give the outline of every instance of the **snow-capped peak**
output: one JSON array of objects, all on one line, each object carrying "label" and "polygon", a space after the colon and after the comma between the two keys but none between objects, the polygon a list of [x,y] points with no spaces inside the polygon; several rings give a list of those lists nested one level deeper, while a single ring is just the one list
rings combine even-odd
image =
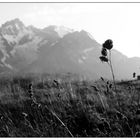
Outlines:
[{"label": "snow-capped peak", "polygon": [[66,34],[74,32],[74,30],[66,27],[65,26],[61,26],[51,25],[43,29],[46,33],[52,34],[56,33],[56,35],[57,35],[61,38],[65,36]]},{"label": "snow-capped peak", "polygon": [[31,30],[27,29],[22,22],[18,19],[14,19],[14,20],[9,21],[2,25],[0,29],[0,33],[3,39],[5,39],[7,41],[9,45],[13,44],[17,44],[23,37],[28,35],[31,39],[32,34]]},{"label": "snow-capped peak", "polygon": [[70,33],[74,32],[75,31],[71,29],[63,26],[56,26],[54,30],[56,31],[61,38],[67,34]]},{"label": "snow-capped peak", "polygon": [[23,23],[18,19],[14,19],[14,20],[9,21],[3,24],[2,23],[1,30],[1,34],[5,34],[4,35],[6,34],[11,35],[17,35],[19,31],[24,29],[25,27]]}]

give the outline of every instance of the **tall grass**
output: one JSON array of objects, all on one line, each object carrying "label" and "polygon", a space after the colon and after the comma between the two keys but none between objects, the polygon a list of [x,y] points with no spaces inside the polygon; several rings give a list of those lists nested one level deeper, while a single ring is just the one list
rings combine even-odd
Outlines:
[{"label": "tall grass", "polygon": [[[37,76],[37,75],[28,76],[24,75],[24,76],[9,77],[1,78],[0,81],[0,137],[135,137],[139,136],[140,128],[140,122],[139,99],[138,101],[139,93],[139,85],[135,83],[130,83],[132,84],[118,82],[117,87],[117,96],[116,93],[112,87],[112,82],[104,79],[95,82],[91,81],[82,81],[71,77],[68,81],[68,77],[56,75]],[[118,107],[117,101],[119,101],[119,105]],[[129,84],[130,88],[127,88]],[[30,87],[29,85],[33,85]]]}]

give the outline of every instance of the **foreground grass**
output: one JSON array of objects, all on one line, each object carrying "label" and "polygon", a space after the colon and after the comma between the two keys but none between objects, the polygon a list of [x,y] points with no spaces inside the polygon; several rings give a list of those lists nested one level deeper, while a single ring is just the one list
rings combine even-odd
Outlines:
[{"label": "foreground grass", "polygon": [[[2,77],[0,80],[0,137],[139,137],[140,125],[140,97],[139,93],[140,87],[138,82],[118,82],[117,87],[117,93],[115,92],[111,82],[103,79],[95,82],[91,81],[82,81],[68,78],[64,77],[59,78],[55,76],[54,77],[48,76],[42,78],[35,76],[30,77],[28,76],[18,77]],[[31,82],[33,85],[33,96],[36,100],[36,103],[29,95],[29,89],[28,87]]]}]

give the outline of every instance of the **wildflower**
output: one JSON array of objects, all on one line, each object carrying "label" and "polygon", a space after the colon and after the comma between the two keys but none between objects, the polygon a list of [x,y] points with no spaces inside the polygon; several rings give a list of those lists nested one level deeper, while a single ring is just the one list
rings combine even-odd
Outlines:
[{"label": "wildflower", "polygon": [[[113,47],[113,41],[110,39],[107,40],[103,43],[101,52],[102,56],[99,57],[102,62],[107,62],[111,70],[112,76],[113,78],[113,82],[115,87],[115,91],[116,91],[115,76],[114,75],[112,63],[111,58],[111,50]],[[109,52],[109,55],[106,53]]]},{"label": "wildflower", "polygon": [[134,79],[136,77],[136,73],[134,71],[133,76]]},{"label": "wildflower", "polygon": [[32,106],[37,105],[38,105],[38,104],[35,97],[34,96],[33,89],[32,85],[33,87],[32,83],[28,85],[30,86],[29,87],[28,92],[30,97],[32,101],[32,105],[31,103]]},{"label": "wildflower", "polygon": [[102,62],[108,62],[108,58],[104,56],[101,56],[99,57]]},{"label": "wildflower", "polygon": [[29,84],[29,87],[28,92],[31,98],[33,95],[33,89],[32,84],[33,83]]},{"label": "wildflower", "polygon": [[110,39],[106,40],[103,44],[103,48],[105,48],[109,50],[111,50],[113,47],[113,41]]},{"label": "wildflower", "polygon": [[102,48],[101,53],[103,56],[107,56],[107,49],[106,48]]}]

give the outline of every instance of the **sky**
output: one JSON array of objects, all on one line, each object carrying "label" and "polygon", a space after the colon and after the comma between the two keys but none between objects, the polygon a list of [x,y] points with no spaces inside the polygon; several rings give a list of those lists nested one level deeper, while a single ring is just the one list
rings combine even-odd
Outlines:
[{"label": "sky", "polygon": [[65,26],[72,29],[80,31],[81,30],[85,30],[91,34],[95,40],[101,44],[107,39],[113,39],[114,48],[121,52],[129,57],[136,57],[134,56],[140,57],[140,3],[0,3],[0,25],[10,20],[15,18],[19,18],[26,26],[31,25],[39,28],[43,28],[52,25]]}]

